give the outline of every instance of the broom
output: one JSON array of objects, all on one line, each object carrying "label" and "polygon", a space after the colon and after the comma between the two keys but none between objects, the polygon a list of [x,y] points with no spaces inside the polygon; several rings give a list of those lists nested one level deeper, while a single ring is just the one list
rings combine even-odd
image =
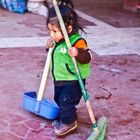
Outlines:
[{"label": "broom", "polygon": [[[89,96],[84,86],[79,70],[77,65],[76,60],[73,56],[72,59],[72,60],[75,70],[80,86],[84,100],[86,104],[87,108],[92,124],[93,131],[89,137],[88,140],[104,140],[107,124],[107,119],[108,118],[104,117],[99,118],[98,122],[96,122],[90,103],[89,98]],[[54,7],[60,24],[65,40],[68,47],[69,49],[71,46],[71,44],[69,39],[68,34],[66,30],[64,22],[61,14],[56,0],[52,0],[53,2]]]}]

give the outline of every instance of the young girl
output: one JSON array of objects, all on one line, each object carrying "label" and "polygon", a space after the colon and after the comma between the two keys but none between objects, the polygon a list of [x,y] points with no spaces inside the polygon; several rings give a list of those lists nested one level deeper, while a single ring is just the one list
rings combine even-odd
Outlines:
[{"label": "young girl", "polygon": [[53,7],[49,9],[49,17],[47,21],[47,26],[50,32],[51,39],[49,40],[48,41],[48,48],[53,47],[53,49],[51,59],[51,72],[54,82],[54,90],[55,92],[54,99],[60,108],[60,112],[58,120],[53,121],[52,124],[54,127],[54,131],[56,135],[61,136],[66,134],[77,128],[77,122],[76,105],[78,105],[82,96],[82,94],[79,83],[76,76],[74,67],[72,62],[71,57],[75,57],[77,61],[77,64],[79,68],[84,84],[87,77],[89,76],[90,72],[90,65],[89,63],[91,59],[91,57],[89,49],[87,49],[87,44],[85,40],[81,37],[79,33],[78,34],[79,29],[83,30],[82,29],[79,25],[78,20],[78,18],[74,10],[65,4],[64,6],[62,2],[59,6],[60,11],[64,21],[69,37],[72,47],[68,49],[68,48],[64,39],[64,37],[58,22],[57,16]]}]

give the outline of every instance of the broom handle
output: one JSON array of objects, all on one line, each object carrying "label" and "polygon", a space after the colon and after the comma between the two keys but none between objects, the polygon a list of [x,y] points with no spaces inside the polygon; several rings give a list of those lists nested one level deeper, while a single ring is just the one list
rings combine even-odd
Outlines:
[{"label": "broom handle", "polygon": [[[90,103],[88,99],[88,95],[85,89],[80,73],[77,65],[76,60],[73,56],[72,59],[76,73],[81,89],[86,103],[87,108],[91,121],[93,125],[93,128],[96,130],[98,130],[96,123],[95,117],[94,117],[92,109]],[[53,4],[58,18],[62,31],[64,35],[65,40],[68,47],[69,49],[71,46],[71,44],[66,30],[65,25],[60,12],[59,8],[57,4],[57,1],[55,0],[53,0]]]}]

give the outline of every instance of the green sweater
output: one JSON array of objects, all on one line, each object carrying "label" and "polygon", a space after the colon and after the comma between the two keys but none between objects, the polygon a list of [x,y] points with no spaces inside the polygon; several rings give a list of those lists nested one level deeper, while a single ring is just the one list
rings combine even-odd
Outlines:
[{"label": "green sweater", "polygon": [[[69,81],[78,80],[75,73],[75,69],[71,58],[68,53],[68,48],[65,41],[61,41],[63,42],[56,44],[58,43],[56,43],[52,52],[51,71],[54,81]],[[90,66],[89,62],[88,64],[80,64],[78,61],[77,63],[78,67],[81,74],[82,79],[83,79],[87,78],[90,74]],[[75,34],[74,34],[70,37],[70,41],[72,45],[73,47],[73,45],[77,40],[81,39],[81,36],[77,33]]]}]

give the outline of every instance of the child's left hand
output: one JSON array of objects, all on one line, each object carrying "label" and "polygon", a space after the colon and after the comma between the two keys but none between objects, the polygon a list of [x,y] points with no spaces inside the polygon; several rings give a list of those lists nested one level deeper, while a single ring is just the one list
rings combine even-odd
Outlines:
[{"label": "child's left hand", "polygon": [[72,48],[69,48],[69,55],[72,57],[76,57],[78,54],[78,49],[74,47],[70,47]]}]

